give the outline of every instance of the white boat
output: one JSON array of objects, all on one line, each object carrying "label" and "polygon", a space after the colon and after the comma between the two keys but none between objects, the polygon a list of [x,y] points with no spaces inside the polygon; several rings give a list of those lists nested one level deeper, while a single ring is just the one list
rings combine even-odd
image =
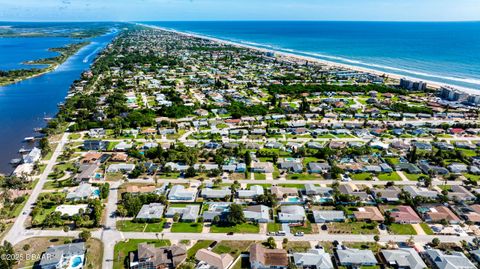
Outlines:
[{"label": "white boat", "polygon": [[35,137],[26,137],[25,136],[24,141],[28,142],[36,140],[35,139]]}]

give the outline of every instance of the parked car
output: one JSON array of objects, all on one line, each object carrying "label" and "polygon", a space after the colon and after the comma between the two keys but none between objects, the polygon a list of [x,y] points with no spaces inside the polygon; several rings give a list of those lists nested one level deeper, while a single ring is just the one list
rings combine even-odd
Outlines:
[{"label": "parked car", "polygon": [[304,232],[297,232],[293,235],[301,237],[302,236],[304,236]]}]

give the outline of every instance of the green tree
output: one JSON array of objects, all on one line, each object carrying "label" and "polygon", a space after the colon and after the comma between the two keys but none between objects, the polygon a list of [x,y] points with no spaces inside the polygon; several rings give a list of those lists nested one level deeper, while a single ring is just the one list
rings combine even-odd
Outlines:
[{"label": "green tree", "polygon": [[245,223],[246,221],[243,211],[242,207],[240,205],[236,204],[231,204],[230,207],[230,209],[226,219],[227,223],[231,225],[235,225]]},{"label": "green tree", "polygon": [[91,232],[87,230],[83,230],[79,235],[80,239],[82,239],[84,241],[88,241],[91,237]]}]

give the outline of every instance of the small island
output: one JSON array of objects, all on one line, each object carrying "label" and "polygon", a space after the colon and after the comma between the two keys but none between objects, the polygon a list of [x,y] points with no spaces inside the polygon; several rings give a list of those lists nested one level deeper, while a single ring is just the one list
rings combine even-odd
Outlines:
[{"label": "small island", "polygon": [[57,48],[52,48],[48,50],[51,51],[59,53],[59,55],[52,57],[36,60],[25,62],[25,64],[34,65],[46,65],[46,67],[42,68],[21,69],[11,70],[6,71],[0,70],[0,86],[2,86],[14,83],[33,77],[52,71],[60,65],[86,45],[90,44],[90,42],[81,42],[77,43],[69,44],[63,47]]}]

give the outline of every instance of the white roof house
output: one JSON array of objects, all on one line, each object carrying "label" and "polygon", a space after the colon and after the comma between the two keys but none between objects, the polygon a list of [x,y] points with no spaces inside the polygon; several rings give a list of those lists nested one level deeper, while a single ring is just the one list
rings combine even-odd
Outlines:
[{"label": "white roof house", "polygon": [[146,204],[142,206],[136,217],[138,219],[158,219],[162,218],[165,206],[163,204],[159,203],[153,203],[149,204]]},{"label": "white roof house", "polygon": [[294,253],[293,256],[294,262],[297,267],[302,268],[330,269],[334,268],[330,254],[326,253],[323,249],[312,249],[305,253]]},{"label": "white roof house", "polygon": [[87,199],[93,196],[94,196],[95,191],[99,191],[97,187],[93,187],[92,185],[87,183],[83,183],[78,186],[73,192],[69,192],[66,197],[67,200],[80,200]]},{"label": "white roof house", "polygon": [[238,190],[238,197],[241,198],[254,198],[260,195],[262,195],[264,194],[264,190],[262,186],[258,185],[252,185],[249,190]]},{"label": "white roof house", "polygon": [[194,201],[196,196],[197,191],[195,190],[190,190],[186,189],[183,185],[174,185],[171,189],[168,195],[168,200],[171,201]]},{"label": "white roof house", "polygon": [[24,163],[30,164],[34,163],[39,160],[40,160],[41,156],[41,150],[38,148],[34,147],[28,154],[23,156],[23,159]]},{"label": "white roof house", "polygon": [[271,221],[270,214],[270,208],[264,205],[254,205],[246,208],[243,212],[246,219],[248,220],[257,222],[262,223],[270,222]]},{"label": "white roof house", "polygon": [[200,206],[198,205],[188,205],[184,207],[169,207],[166,213],[165,214],[166,217],[172,217],[176,214],[178,213],[179,214],[182,221],[196,221],[199,215],[200,210]]},{"label": "white roof house", "polygon": [[427,267],[420,256],[414,248],[400,248],[398,249],[389,249],[381,250],[381,252],[386,261],[393,267],[398,268],[422,269]]},{"label": "white roof house", "polygon": [[454,251],[449,254],[447,254],[437,249],[429,249],[425,252],[430,261],[436,265],[437,268],[442,269],[473,269],[477,268],[463,253]]},{"label": "white roof house", "polygon": [[281,212],[278,213],[278,218],[280,222],[287,223],[298,222],[302,222],[306,219],[305,210],[302,206],[294,205],[289,205],[287,206],[281,206]]},{"label": "white roof house", "polygon": [[134,170],[135,168],[135,164],[130,164],[120,163],[118,164],[112,164],[107,168],[107,172],[109,173],[124,172],[122,171],[129,172],[130,172]]}]

